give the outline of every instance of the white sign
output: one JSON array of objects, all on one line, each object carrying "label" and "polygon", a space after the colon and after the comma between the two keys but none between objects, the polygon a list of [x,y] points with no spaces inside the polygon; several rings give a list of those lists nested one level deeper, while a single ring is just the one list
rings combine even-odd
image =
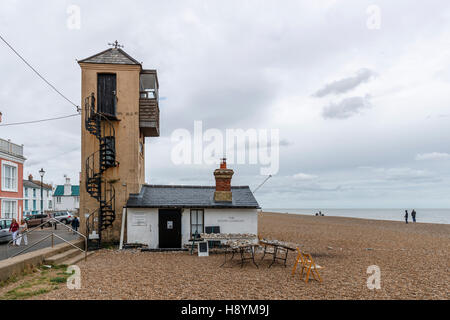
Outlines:
[{"label": "white sign", "polygon": [[244,220],[242,219],[237,219],[233,216],[229,216],[228,218],[219,219],[216,221],[221,222],[244,222]]},{"label": "white sign", "polygon": [[145,214],[143,213],[134,213],[133,216],[132,225],[135,226],[147,226],[147,218]]}]

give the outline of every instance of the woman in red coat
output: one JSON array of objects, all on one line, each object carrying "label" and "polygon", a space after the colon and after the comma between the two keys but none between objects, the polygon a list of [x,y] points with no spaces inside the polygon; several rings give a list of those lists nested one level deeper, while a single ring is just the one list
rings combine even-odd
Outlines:
[{"label": "woman in red coat", "polygon": [[12,232],[13,244],[13,245],[18,246],[18,244],[16,244],[16,239],[19,227],[19,225],[16,220],[16,219],[13,218],[10,226],[9,231]]}]

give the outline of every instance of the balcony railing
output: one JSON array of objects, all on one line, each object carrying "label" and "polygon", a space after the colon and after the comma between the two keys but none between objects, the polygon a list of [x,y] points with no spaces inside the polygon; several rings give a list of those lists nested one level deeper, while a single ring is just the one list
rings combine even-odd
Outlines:
[{"label": "balcony railing", "polygon": [[140,76],[140,89],[139,112],[139,123],[141,131],[146,137],[155,137],[160,135],[159,130],[159,87],[157,74],[156,70],[142,70]]},{"label": "balcony railing", "polygon": [[155,137],[159,136],[159,112],[158,99],[155,97],[149,97],[148,92],[141,92],[139,103],[139,125],[141,130],[145,137]]},{"label": "balcony railing", "polygon": [[8,140],[0,139],[0,151],[3,152],[16,156],[23,157],[23,145],[19,145],[11,142]]}]

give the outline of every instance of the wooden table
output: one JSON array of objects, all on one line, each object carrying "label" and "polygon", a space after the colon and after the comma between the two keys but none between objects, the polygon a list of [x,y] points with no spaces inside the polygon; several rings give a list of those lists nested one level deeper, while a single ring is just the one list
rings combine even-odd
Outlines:
[{"label": "wooden table", "polygon": [[[289,251],[293,251],[297,250],[292,245],[286,244],[276,241],[264,240],[260,240],[259,243],[263,245],[264,245],[264,251],[262,259],[261,257],[261,261],[263,260],[266,254],[270,254],[274,255],[272,261],[268,267],[269,268],[274,264],[276,260],[281,260],[284,262],[284,266],[286,267],[286,263]],[[285,255],[281,257],[277,256],[277,253],[280,249],[284,249],[285,253]],[[269,246],[273,247],[273,252],[267,251],[267,250],[268,245]]]},{"label": "wooden table", "polygon": [[[232,261],[236,253],[240,254],[240,260],[241,268],[242,268],[245,261],[247,260],[251,260],[256,267],[259,268],[255,261],[254,256],[255,249],[258,245],[259,244],[247,243],[249,244],[244,244],[235,246],[231,246],[226,250],[225,251],[225,259],[221,266],[220,267],[224,266],[227,261]],[[232,254],[231,258],[227,260],[227,252],[231,252]],[[250,257],[246,257],[245,255],[246,253],[250,253]]]}]

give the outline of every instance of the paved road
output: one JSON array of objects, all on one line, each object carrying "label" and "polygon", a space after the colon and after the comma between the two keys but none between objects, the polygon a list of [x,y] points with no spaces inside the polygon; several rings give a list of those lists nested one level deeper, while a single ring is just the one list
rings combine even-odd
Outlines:
[{"label": "paved road", "polygon": [[[44,238],[53,232],[67,241],[74,240],[79,238],[79,234],[74,234],[62,226],[58,226],[57,230],[50,228],[39,229],[32,232],[28,234],[28,246],[25,246],[23,239],[20,247],[8,246],[6,242],[0,244],[0,260],[6,259],[26,248],[31,246],[35,243]],[[51,236],[49,238],[22,253],[26,253],[51,246]],[[64,242],[63,241],[54,236],[54,245]]]}]

